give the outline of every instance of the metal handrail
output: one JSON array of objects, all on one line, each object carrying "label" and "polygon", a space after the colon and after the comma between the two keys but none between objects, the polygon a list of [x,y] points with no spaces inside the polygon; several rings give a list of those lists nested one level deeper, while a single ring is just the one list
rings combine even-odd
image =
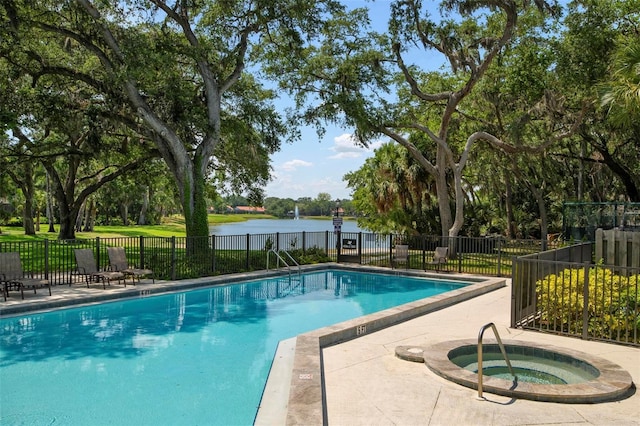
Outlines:
[{"label": "metal handrail", "polygon": [[478,368],[478,398],[482,398],[483,386],[482,346],[483,348],[482,343],[484,331],[491,326],[497,341],[500,349],[508,367],[509,371],[513,376],[516,383],[517,383],[517,377],[512,367],[508,356],[505,348],[501,340],[498,332],[496,327],[494,323],[489,323],[480,328],[478,337],[477,354],[478,358],[477,362]]},{"label": "metal handrail", "polygon": [[293,258],[289,252],[285,250],[279,250],[279,254],[281,252],[285,254],[297,268],[299,276],[301,272],[301,268],[297,261]]},{"label": "metal handrail", "polygon": [[300,266],[290,254],[285,250],[280,250],[276,251],[275,249],[270,249],[267,253],[267,260],[266,269],[269,270],[269,253],[273,252],[277,259],[277,265],[278,269],[280,260],[288,269],[289,277],[291,277],[291,267],[280,254],[281,251],[286,254],[293,263],[297,266],[298,270],[298,274],[300,274],[301,270]]}]

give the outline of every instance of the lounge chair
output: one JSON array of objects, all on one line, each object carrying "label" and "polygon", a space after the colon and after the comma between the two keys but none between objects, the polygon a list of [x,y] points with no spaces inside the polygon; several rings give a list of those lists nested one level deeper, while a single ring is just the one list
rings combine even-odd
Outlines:
[{"label": "lounge chair", "polygon": [[396,244],[392,260],[392,267],[396,267],[400,263],[404,263],[407,268],[409,263],[409,246],[401,244]]},{"label": "lounge chair", "polygon": [[4,300],[6,301],[10,290],[20,290],[22,298],[24,300],[24,288],[32,288],[35,295],[37,287],[47,287],[51,297],[51,287],[49,281],[45,279],[34,278],[32,272],[27,272],[23,271],[19,254],[18,252],[6,252],[0,254],[0,281],[3,285]]},{"label": "lounge chair", "polygon": [[[117,271],[99,271],[93,253],[92,249],[75,249],[74,251],[77,265],[77,273],[84,276],[87,284],[87,289],[92,281],[102,282],[103,286],[103,289],[106,289],[106,285],[110,284],[111,280],[117,279],[120,284],[120,279],[124,279],[124,273]],[[125,282],[125,288],[126,286],[126,280]]]},{"label": "lounge chair", "polygon": [[440,265],[446,264],[448,260],[448,247],[436,247],[434,253],[433,260],[428,264],[436,265],[438,271],[439,269],[440,271]]},{"label": "lounge chair", "polygon": [[149,269],[130,267],[127,260],[125,251],[123,247],[108,247],[107,250],[109,258],[111,270],[122,272],[126,277],[130,275],[135,286],[136,277],[139,283],[142,276],[151,276],[153,284],[155,280],[153,271]]}]

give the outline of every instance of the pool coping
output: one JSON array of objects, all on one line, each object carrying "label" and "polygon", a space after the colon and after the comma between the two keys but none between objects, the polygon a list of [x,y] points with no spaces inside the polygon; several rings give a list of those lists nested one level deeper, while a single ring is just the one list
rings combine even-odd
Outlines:
[{"label": "pool coping", "polygon": [[[325,327],[295,337],[295,350],[288,345],[288,351],[295,351],[292,355],[276,355],[255,420],[254,425],[286,424],[291,425],[326,425],[326,415],[325,392],[322,358],[322,349],[337,344],[354,339],[473,298],[506,286],[506,279],[499,277],[485,277],[463,274],[437,273],[411,270],[391,270],[384,268],[360,265],[339,266],[338,269],[342,269],[420,277],[452,281],[463,281],[472,283],[451,291]],[[291,361],[293,356],[293,363],[291,367],[280,365]],[[288,390],[284,389],[287,379],[290,379]],[[282,376],[282,370],[290,373]]]},{"label": "pool coping", "polygon": [[[557,353],[586,362],[596,368],[600,373],[598,377],[588,381],[580,383],[559,385],[555,384],[537,384],[525,382],[519,382],[515,385],[513,381],[489,376],[483,376],[483,392],[491,393],[504,396],[544,402],[552,402],[572,404],[586,404],[613,401],[626,397],[633,387],[632,376],[620,366],[603,358],[568,348],[561,348],[548,344],[525,342],[513,340],[502,340],[505,346],[512,345],[538,348]],[[477,339],[463,339],[443,342],[422,348],[424,362],[429,369],[437,375],[455,383],[478,390],[478,374],[463,368],[450,361],[448,355],[450,351],[462,346],[477,346]],[[497,344],[497,340],[487,339],[486,344]]]}]

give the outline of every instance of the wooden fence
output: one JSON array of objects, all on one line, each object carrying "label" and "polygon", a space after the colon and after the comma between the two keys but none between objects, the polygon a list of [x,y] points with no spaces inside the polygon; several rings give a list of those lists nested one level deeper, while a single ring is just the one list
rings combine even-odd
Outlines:
[{"label": "wooden fence", "polygon": [[595,261],[610,265],[639,268],[640,266],[640,232],[637,232],[615,229],[608,230],[598,229],[595,234]]}]

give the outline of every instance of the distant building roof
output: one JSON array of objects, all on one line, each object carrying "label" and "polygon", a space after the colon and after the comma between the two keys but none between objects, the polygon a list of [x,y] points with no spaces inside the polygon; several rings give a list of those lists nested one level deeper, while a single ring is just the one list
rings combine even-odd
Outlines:
[{"label": "distant building roof", "polygon": [[235,213],[265,213],[266,209],[264,207],[246,206],[238,206],[234,207],[230,206],[226,206],[228,211],[232,211]]}]

